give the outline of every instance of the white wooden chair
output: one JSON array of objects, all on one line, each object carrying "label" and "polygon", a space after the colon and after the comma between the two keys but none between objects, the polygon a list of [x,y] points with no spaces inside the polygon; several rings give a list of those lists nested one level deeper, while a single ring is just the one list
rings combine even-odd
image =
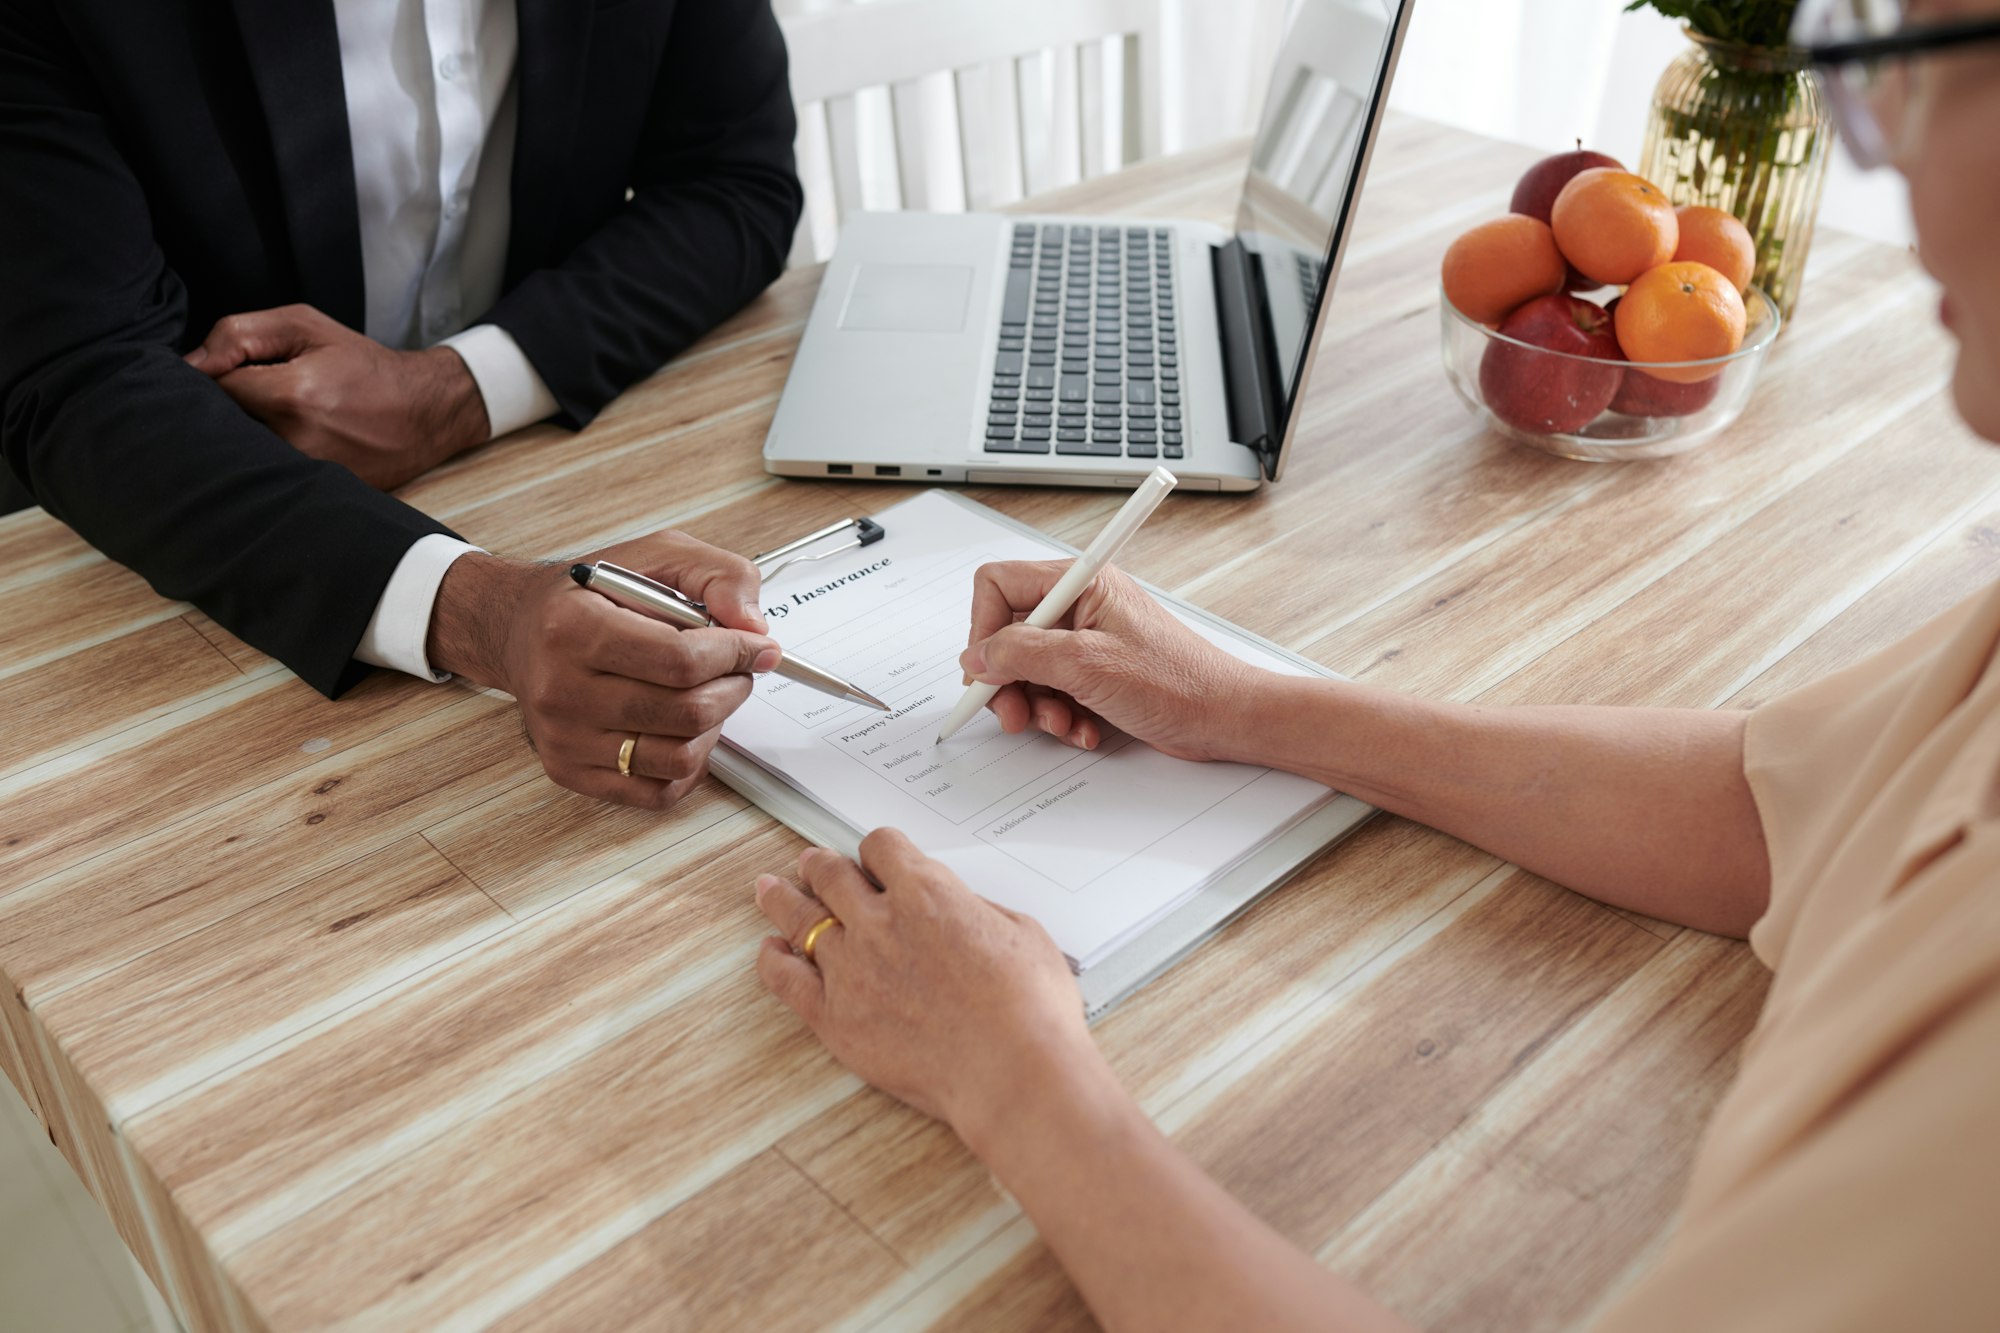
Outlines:
[{"label": "white wooden chair", "polygon": [[841,220],[863,206],[863,110],[886,106],[894,145],[895,205],[911,209],[983,210],[1159,154],[1163,86],[1161,63],[1164,0],[875,0],[780,14],[790,53],[792,89],[799,113],[798,154],[808,202],[793,248],[793,262],[810,262],[829,253]]}]

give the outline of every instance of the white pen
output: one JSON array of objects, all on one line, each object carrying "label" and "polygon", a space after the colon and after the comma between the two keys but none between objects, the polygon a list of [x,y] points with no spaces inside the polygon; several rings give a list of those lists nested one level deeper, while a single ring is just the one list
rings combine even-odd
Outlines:
[{"label": "white pen", "polygon": [[[1024,622],[1033,628],[1049,628],[1065,614],[1102,569],[1111,562],[1177,483],[1177,478],[1164,467],[1155,467],[1092,543],[1041,600]],[[1001,687],[977,682],[970,685],[942,725],[935,744],[942,744],[978,714]]]}]

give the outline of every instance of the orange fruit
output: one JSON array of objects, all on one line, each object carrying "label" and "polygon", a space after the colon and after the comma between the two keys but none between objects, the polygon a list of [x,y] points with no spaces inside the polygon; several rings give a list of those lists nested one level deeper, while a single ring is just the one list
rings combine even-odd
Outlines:
[{"label": "orange fruit", "polygon": [[[1628,360],[1637,363],[1694,361],[1731,355],[1742,345],[1747,316],[1739,291],[1724,274],[1700,262],[1670,262],[1647,271],[1632,282],[1617,305],[1613,320],[1617,339]],[[1719,367],[1676,367],[1648,365],[1648,373],[1661,380],[1684,384],[1701,382],[1719,373]]]},{"label": "orange fruit", "polygon": [[1516,307],[1533,298],[1562,290],[1568,270],[1548,225],[1530,216],[1510,215],[1475,226],[1452,243],[1443,259],[1442,279],[1445,296],[1457,310],[1479,324],[1496,325]]},{"label": "orange fruit", "polygon": [[1584,275],[1604,285],[1623,285],[1674,257],[1679,235],[1677,218],[1664,193],[1641,176],[1608,168],[1596,168],[1577,173],[1558,195],[1550,213],[1553,232],[1562,254]]},{"label": "orange fruit", "polygon": [[1740,292],[1749,286],[1756,264],[1756,245],[1745,224],[1725,210],[1708,206],[1688,205],[1675,210],[1680,233],[1673,260],[1703,263],[1723,274]]}]

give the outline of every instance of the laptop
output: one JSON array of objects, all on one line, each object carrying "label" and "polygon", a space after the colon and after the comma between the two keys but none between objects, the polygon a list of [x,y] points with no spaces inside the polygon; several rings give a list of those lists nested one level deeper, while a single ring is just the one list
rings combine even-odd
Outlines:
[{"label": "laptop", "polygon": [[1312,357],[1414,0],[1294,0],[1238,203],[1235,231],[1189,220],[860,212],[842,227],[764,447],[766,469],[778,475],[951,483],[1130,487],[1163,462],[1187,489],[1244,492],[1281,477]]}]

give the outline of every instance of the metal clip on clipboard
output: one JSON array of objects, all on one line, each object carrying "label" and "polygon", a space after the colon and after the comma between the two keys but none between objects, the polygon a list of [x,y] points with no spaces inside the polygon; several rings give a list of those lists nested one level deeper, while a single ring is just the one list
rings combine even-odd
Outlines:
[{"label": "metal clip on clipboard", "polygon": [[[772,551],[751,557],[763,579],[769,580],[792,563],[817,561],[850,550],[871,545],[885,537],[885,529],[870,518],[854,518],[835,523]],[[819,551],[810,549],[822,543],[833,541],[852,531],[852,537]]]}]

